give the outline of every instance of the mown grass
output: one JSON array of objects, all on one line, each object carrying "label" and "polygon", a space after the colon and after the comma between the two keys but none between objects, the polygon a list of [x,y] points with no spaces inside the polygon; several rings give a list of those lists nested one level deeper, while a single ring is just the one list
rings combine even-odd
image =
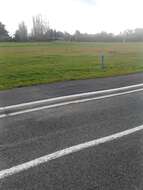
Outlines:
[{"label": "mown grass", "polygon": [[[37,84],[50,83],[59,81],[70,80],[85,79],[92,78],[113,76],[139,72],[143,72],[143,43],[83,43],[55,42],[50,43],[0,43],[0,90]],[[105,60],[106,68],[102,69],[100,62],[100,55],[102,52],[105,56]]]}]

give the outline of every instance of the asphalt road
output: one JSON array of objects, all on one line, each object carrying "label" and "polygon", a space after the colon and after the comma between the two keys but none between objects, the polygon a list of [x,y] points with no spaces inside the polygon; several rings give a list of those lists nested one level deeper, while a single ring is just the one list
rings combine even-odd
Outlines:
[{"label": "asphalt road", "polygon": [[83,80],[73,81],[69,81],[52,84],[44,85],[36,85],[32,87],[18,88],[10,90],[8,90],[0,92],[0,105],[2,106],[28,102],[37,100],[42,99],[56,97],[74,94],[80,93],[105,89],[109,89],[136,84],[141,83],[143,83],[143,73],[137,73],[139,74],[134,74],[123,76],[111,77],[107,78]]},{"label": "asphalt road", "polygon": [[[131,93],[113,97],[89,101],[82,103],[74,104],[32,112],[10,117],[5,117],[0,119],[0,170],[4,170],[21,164],[62,149],[103,137],[142,125],[143,123],[143,91]],[[85,149],[42,164],[0,180],[0,190],[89,190],[143,190],[143,130],[116,140]],[[143,82],[143,74],[136,74],[122,77],[82,81],[75,81],[62,83],[51,85],[43,85],[6,91],[0,93],[1,106],[21,103],[46,98],[104,89],[114,88],[141,83]]]}]

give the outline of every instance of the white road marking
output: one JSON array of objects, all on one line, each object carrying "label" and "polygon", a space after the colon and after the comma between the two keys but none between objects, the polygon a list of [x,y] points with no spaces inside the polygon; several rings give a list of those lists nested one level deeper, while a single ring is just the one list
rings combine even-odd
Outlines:
[{"label": "white road marking", "polygon": [[84,103],[90,101],[103,99],[112,97],[124,95],[133,93],[143,91],[143,88],[139,89],[138,89],[130,91],[118,93],[114,94],[106,95],[98,97],[89,98],[78,100],[74,100],[72,101],[59,103],[51,105],[44,106],[35,108],[27,109],[20,111],[18,111],[6,114],[1,114],[0,117],[1,118],[13,116],[20,115],[26,113],[38,111],[46,109],[50,109],[52,108],[64,106],[72,104]]},{"label": "white road marking", "polygon": [[143,125],[130,129],[117,133],[104,137],[87,142],[72,146],[73,147],[66,148],[62,150],[60,150],[51,154],[46,155],[44,156],[19,165],[12,167],[11,168],[0,171],[0,180],[1,180],[9,176],[11,176],[21,172],[40,165],[48,162],[55,159],[71,154],[82,150],[85,149],[102,144],[108,142],[118,139],[123,137],[134,133],[139,131],[143,130]]},{"label": "white road marking", "polygon": [[129,89],[143,86],[143,83],[142,83],[135,85],[125,86],[123,87],[110,89],[106,90],[96,91],[84,93],[77,94],[65,96],[53,98],[41,100],[29,102],[27,103],[23,103],[15,105],[6,106],[4,107],[0,107],[0,111],[3,111],[3,109],[10,109],[22,107],[27,106],[34,105],[38,104],[51,102],[54,101],[62,100],[72,98],[78,98],[91,95],[95,95],[103,93],[114,92],[122,90],[127,90]]},{"label": "white road marking", "polygon": [[5,114],[1,114],[0,117],[1,118],[7,117],[7,115]]}]

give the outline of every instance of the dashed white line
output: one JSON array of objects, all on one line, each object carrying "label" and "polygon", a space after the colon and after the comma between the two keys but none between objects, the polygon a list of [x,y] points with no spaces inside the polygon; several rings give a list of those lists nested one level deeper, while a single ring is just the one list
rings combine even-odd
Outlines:
[{"label": "dashed white line", "polygon": [[85,149],[102,144],[108,142],[118,139],[123,137],[134,133],[139,131],[143,130],[143,125],[130,129],[117,133],[104,137],[87,142],[80,144],[67,148],[58,151],[51,154],[45,155],[47,156],[40,157],[38,158],[25,163],[12,167],[11,168],[0,171],[0,180],[1,180],[9,176],[11,176],[21,172],[40,165],[48,162],[55,159],[71,154],[82,150]]}]

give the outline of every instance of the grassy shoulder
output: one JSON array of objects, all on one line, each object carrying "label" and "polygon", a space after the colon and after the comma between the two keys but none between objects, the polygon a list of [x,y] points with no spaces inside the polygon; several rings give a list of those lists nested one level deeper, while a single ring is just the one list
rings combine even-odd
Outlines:
[{"label": "grassy shoulder", "polygon": [[[78,43],[55,42],[51,43],[0,43],[0,90],[12,88],[17,87],[28,86],[36,84],[50,83],[60,81],[70,80],[85,79],[93,78],[114,76],[121,75],[138,72],[143,72],[143,43]],[[102,52],[105,56],[105,60],[106,68],[102,69],[100,62],[100,55]]]}]

